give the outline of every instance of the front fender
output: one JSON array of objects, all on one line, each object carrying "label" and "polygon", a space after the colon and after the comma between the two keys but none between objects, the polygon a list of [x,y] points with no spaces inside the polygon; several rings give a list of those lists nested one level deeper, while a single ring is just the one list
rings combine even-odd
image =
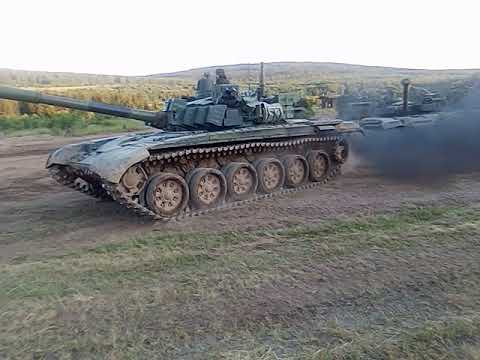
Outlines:
[{"label": "front fender", "polygon": [[109,182],[118,184],[122,176],[131,166],[148,158],[150,154],[144,147],[130,147],[122,149],[122,151],[110,151],[101,153],[88,157],[81,162],[81,165],[87,166],[90,170]]},{"label": "front fender", "polygon": [[148,158],[150,154],[145,147],[130,147],[118,148],[103,152],[94,152],[80,160],[81,156],[77,148],[68,146],[60,149],[51,154],[47,162],[47,167],[57,164],[71,166],[77,168],[87,169],[107,181],[113,183],[119,183],[122,176],[131,166]]}]

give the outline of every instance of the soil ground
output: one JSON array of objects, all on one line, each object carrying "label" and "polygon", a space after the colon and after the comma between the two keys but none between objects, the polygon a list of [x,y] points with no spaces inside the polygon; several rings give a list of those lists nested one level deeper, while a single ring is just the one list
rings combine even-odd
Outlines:
[{"label": "soil ground", "polygon": [[[342,176],[322,188],[263,201],[243,207],[166,224],[156,223],[134,216],[113,202],[95,200],[58,185],[49,177],[44,167],[49,150],[81,139],[46,137],[0,138],[0,274],[0,323],[5,325],[0,332],[0,358],[24,358],[52,356],[56,358],[226,358],[232,359],[349,358],[436,358],[440,354],[446,358],[479,358],[480,261],[480,217],[476,212],[480,197],[480,173],[460,174],[440,179],[396,179],[381,177],[353,155]],[[18,334],[23,336],[18,346],[13,345]]]},{"label": "soil ground", "polygon": [[68,138],[44,136],[39,138],[24,137],[3,139],[0,144],[0,260],[5,261],[17,257],[47,254],[60,254],[81,247],[122,241],[154,231],[163,233],[216,232],[227,229],[245,231],[262,228],[278,228],[295,225],[314,224],[328,219],[346,217],[350,215],[373,214],[396,210],[404,207],[443,203],[476,202],[480,199],[480,173],[466,174],[442,179],[414,179],[410,181],[398,181],[375,175],[355,158],[346,166],[342,177],[327,185],[321,191],[313,190],[264,201],[248,206],[165,224],[156,224],[135,216],[119,207],[113,202],[93,199],[75,191],[60,186],[49,177],[44,165],[51,150],[68,143],[81,141],[83,138]]}]

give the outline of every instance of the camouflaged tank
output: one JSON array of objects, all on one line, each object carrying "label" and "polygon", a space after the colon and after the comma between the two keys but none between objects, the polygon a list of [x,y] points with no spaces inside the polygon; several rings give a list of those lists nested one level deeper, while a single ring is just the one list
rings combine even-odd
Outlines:
[{"label": "camouflaged tank", "polygon": [[[365,159],[381,168],[392,168],[406,169],[405,162],[411,162],[407,166],[415,167],[419,158],[430,158],[431,162],[428,167],[439,162],[447,166],[450,155],[445,154],[462,154],[458,162],[466,162],[471,158],[478,131],[478,119],[480,119],[480,110],[478,98],[479,91],[475,87],[465,94],[463,99],[459,100],[457,106],[447,106],[445,98],[430,90],[412,86],[408,79],[404,79],[401,83],[403,88],[401,100],[395,99],[392,90],[388,88],[382,99],[377,98],[369,101],[345,102],[348,98],[343,98],[344,102],[340,101],[338,111],[338,116],[356,122],[362,130],[364,138],[354,137],[350,143],[357,156]],[[418,153],[418,157],[411,156]]]},{"label": "camouflaged tank", "polygon": [[156,130],[87,141],[62,147],[50,154],[46,166],[54,179],[60,183],[97,197],[110,198],[140,214],[157,219],[169,219],[192,215],[282,193],[318,186],[337,175],[350,150],[344,135],[358,129],[338,120],[319,120],[295,119],[298,110],[292,100],[264,97],[262,82],[256,93],[240,97],[238,86],[230,84],[222,69],[218,69],[215,83],[207,74],[198,82],[196,97],[167,100],[164,111],[158,112],[130,109],[125,107],[44,94],[15,88],[0,87],[0,98],[26,102],[46,104],[144,121]]},{"label": "camouflaged tank", "polygon": [[429,114],[440,113],[446,106],[446,98],[441,96],[430,90],[411,85],[410,79],[405,79],[401,81],[402,89],[402,98],[396,98],[394,89],[391,86],[384,89],[382,95],[377,94],[373,95],[360,92],[354,94],[348,91],[337,99],[337,114],[339,118],[350,121],[357,121],[369,128],[380,127],[387,129],[394,127],[402,126],[403,121],[407,127],[417,123],[420,125],[427,123],[436,118],[436,117]]}]

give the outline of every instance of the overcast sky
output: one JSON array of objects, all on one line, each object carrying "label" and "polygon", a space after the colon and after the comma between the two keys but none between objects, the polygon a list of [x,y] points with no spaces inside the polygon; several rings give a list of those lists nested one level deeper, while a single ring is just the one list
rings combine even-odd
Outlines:
[{"label": "overcast sky", "polygon": [[480,68],[480,2],[476,0],[283,0],[198,0],[194,1],[170,0],[112,0],[2,0],[0,6],[0,68],[135,75],[174,71],[204,66],[265,61],[322,61],[416,68]]}]

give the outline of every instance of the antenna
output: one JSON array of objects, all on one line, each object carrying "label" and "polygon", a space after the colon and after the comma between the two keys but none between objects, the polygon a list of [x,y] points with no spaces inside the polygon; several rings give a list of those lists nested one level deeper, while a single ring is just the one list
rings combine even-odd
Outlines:
[{"label": "antenna", "polygon": [[248,92],[250,95],[251,91],[251,70],[250,72],[251,68],[250,65],[252,64],[248,63],[247,65],[248,75]]},{"label": "antenna", "polygon": [[264,97],[265,86],[264,79],[264,64],[262,61],[260,64],[260,73],[259,86],[257,92],[257,99],[260,100]]}]

